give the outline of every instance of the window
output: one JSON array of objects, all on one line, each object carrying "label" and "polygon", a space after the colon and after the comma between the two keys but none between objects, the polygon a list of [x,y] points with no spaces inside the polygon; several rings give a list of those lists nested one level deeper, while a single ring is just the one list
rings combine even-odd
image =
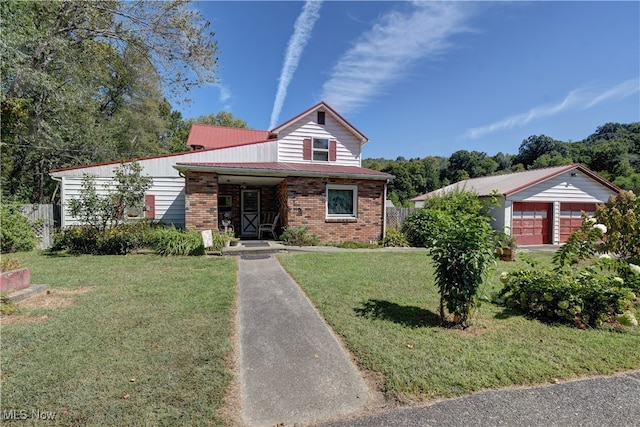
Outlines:
[{"label": "window", "polygon": [[325,112],[323,111],[318,111],[317,114],[317,123],[323,125],[325,124]]},{"label": "window", "polygon": [[329,139],[313,138],[313,147],[312,145],[313,153],[313,160],[318,161],[329,161]]},{"label": "window", "polygon": [[328,218],[357,218],[357,186],[353,185],[327,185],[326,198],[326,210]]}]

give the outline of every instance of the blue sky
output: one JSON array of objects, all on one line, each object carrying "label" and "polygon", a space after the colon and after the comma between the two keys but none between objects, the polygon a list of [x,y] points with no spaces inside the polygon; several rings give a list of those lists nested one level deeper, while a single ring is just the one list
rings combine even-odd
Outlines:
[{"label": "blue sky", "polygon": [[219,84],[193,91],[190,105],[173,105],[187,118],[226,111],[246,121],[254,129],[267,130],[291,118],[324,99],[371,140],[363,149],[363,158],[420,158],[432,155],[447,156],[458,150],[516,154],[523,139],[542,134],[564,141],[582,140],[606,122],[627,123],[640,120],[640,2],[479,2],[286,1],[201,1],[195,5],[209,19],[219,47]]}]

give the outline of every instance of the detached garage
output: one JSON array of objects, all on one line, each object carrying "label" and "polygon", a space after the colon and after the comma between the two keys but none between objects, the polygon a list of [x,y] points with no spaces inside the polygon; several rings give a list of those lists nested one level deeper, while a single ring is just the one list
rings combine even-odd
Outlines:
[{"label": "detached garage", "polygon": [[497,230],[502,230],[513,235],[518,245],[558,244],[564,243],[571,233],[582,225],[582,211],[593,216],[597,204],[606,202],[620,191],[618,187],[580,164],[568,165],[509,174],[465,180],[413,199],[416,207],[422,207],[428,197],[445,193],[454,189],[463,189],[476,192],[482,197],[488,198],[493,192],[497,193],[500,206],[492,209],[492,227]]}]

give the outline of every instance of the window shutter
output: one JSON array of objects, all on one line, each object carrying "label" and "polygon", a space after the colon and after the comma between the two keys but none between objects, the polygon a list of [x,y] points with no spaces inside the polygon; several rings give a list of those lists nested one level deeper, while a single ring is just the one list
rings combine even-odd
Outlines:
[{"label": "window shutter", "polygon": [[330,140],[329,145],[329,160],[332,161],[336,161],[337,157],[337,144],[336,140]]},{"label": "window shutter", "polygon": [[310,138],[306,138],[303,142],[303,160],[311,160],[312,156],[312,149],[311,140]]},{"label": "window shutter", "polygon": [[145,218],[154,219],[155,219],[155,195],[149,194],[145,194],[144,199],[144,214]]}]

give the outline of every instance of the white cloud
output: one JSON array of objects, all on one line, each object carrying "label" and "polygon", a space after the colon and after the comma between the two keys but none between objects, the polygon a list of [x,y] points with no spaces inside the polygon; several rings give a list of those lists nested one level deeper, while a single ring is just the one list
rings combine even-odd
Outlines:
[{"label": "white cloud", "polygon": [[298,17],[294,25],[294,32],[289,41],[285,55],[271,117],[269,129],[276,126],[287,92],[288,87],[293,76],[296,70],[303,51],[310,38],[315,23],[319,17],[319,13],[322,2],[320,1],[310,0],[305,3],[302,12]]},{"label": "white cloud", "polygon": [[583,88],[574,90],[570,92],[559,102],[555,104],[534,107],[525,113],[515,115],[504,118],[487,125],[471,128],[463,135],[468,138],[475,139],[485,135],[505,130],[523,126],[535,120],[559,114],[568,111],[584,110],[589,109],[605,101],[611,100],[613,101],[621,99],[640,91],[640,80],[636,78],[628,80],[608,89],[599,91],[589,90]]},{"label": "white cloud", "polygon": [[455,2],[412,2],[408,11],[393,10],[380,18],[371,29],[362,35],[356,42],[338,61],[332,70],[330,79],[324,84],[322,98],[342,113],[357,110],[395,81],[401,78],[413,62],[423,58],[439,54],[449,46],[449,38],[458,33],[468,30],[464,24],[470,14],[468,4]]}]

